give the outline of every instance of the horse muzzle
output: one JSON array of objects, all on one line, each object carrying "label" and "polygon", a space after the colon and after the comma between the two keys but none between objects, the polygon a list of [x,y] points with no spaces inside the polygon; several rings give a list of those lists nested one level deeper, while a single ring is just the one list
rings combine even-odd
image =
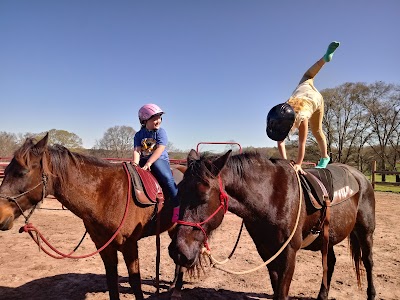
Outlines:
[{"label": "horse muzzle", "polygon": [[10,207],[1,207],[0,205],[0,230],[4,231],[9,230],[13,227],[14,217],[14,213],[12,208]]},{"label": "horse muzzle", "polygon": [[188,268],[192,268],[198,264],[199,260],[200,250],[194,247],[189,247],[187,244],[183,243],[178,240],[174,239],[170,244],[168,248],[170,257],[174,260],[175,263],[181,266]]}]

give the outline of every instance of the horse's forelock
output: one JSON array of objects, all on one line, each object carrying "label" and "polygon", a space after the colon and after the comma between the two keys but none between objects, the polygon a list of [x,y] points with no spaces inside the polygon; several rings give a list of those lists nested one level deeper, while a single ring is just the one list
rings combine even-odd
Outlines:
[{"label": "horse's forelock", "polygon": [[189,162],[188,169],[189,173],[194,177],[197,177],[200,181],[209,183],[209,177],[213,178],[214,177],[210,170],[211,164],[211,160],[207,157],[203,155],[197,160],[193,160]]},{"label": "horse's forelock", "polygon": [[42,165],[43,171],[47,174],[51,175],[50,167],[49,166],[48,162],[47,155],[46,155],[48,147],[43,151],[39,151],[38,149],[34,147],[35,145],[35,140],[32,138],[28,138],[20,148],[15,151],[14,156],[15,159],[22,167],[30,169],[31,165],[31,159],[32,155],[38,157],[42,154]]},{"label": "horse's forelock", "polygon": [[35,144],[33,138],[27,138],[23,145],[18,149],[15,151],[14,156],[15,159],[22,167],[29,168],[30,164],[30,156],[29,154],[33,148]]}]

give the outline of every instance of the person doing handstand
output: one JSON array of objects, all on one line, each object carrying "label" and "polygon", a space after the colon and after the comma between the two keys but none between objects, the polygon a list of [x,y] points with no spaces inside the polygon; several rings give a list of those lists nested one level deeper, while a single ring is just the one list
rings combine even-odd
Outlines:
[{"label": "person doing handstand", "polygon": [[333,54],[341,43],[335,41],[330,43],[326,52],[321,59],[320,59],[306,71],[296,88],[287,102],[279,104],[273,107],[268,114],[267,119],[267,127],[266,131],[268,136],[277,142],[279,152],[282,158],[287,159],[285,144],[285,139],[289,133],[297,129],[299,130],[298,147],[298,151],[297,158],[294,165],[294,170],[304,173],[301,166],[303,162],[305,154],[305,148],[309,126],[318,143],[321,156],[316,168],[325,168],[330,160],[327,151],[326,137],[322,129],[322,122],[324,114],[324,103],[323,98],[319,91],[314,87],[314,79],[325,63],[331,61]]}]

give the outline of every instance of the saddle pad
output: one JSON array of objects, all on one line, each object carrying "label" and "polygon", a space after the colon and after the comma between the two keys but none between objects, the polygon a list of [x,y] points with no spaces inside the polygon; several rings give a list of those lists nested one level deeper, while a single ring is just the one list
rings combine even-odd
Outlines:
[{"label": "saddle pad", "polygon": [[156,204],[158,199],[164,201],[164,196],[162,190],[155,177],[151,173],[150,171],[144,170],[138,166],[135,166],[130,163],[125,163],[131,175],[133,187],[133,193],[137,201],[143,204]]},{"label": "saddle pad", "polygon": [[348,199],[359,191],[358,183],[352,174],[348,170],[347,168],[340,164],[329,164],[326,169],[320,169],[314,168],[304,170],[308,173],[310,173],[322,182],[326,189],[331,200],[331,204],[337,204],[343,201]]},{"label": "saddle pad", "polygon": [[164,199],[162,190],[158,182],[149,170],[144,170],[140,167],[139,166],[135,166],[135,168],[140,177],[144,187],[144,189],[147,195],[152,201],[156,201],[157,198],[162,199]]}]

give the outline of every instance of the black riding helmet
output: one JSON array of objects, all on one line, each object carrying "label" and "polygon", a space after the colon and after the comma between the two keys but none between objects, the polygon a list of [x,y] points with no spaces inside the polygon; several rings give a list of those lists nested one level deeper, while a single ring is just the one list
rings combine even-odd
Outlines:
[{"label": "black riding helmet", "polygon": [[295,113],[292,107],[287,103],[282,103],[273,107],[269,112],[267,116],[267,123],[266,132],[269,138],[276,141],[283,141],[287,136],[293,125],[295,118]]}]

